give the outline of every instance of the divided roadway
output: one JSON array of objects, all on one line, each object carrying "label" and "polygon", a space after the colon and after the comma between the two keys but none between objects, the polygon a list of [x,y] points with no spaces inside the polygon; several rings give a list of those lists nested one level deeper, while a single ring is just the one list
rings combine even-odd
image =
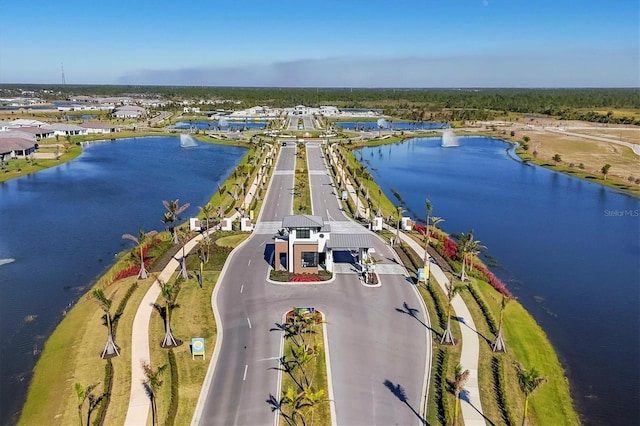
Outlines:
[{"label": "divided roadway", "polygon": [[[313,306],[324,313],[327,321],[328,349],[332,368],[329,374],[335,398],[335,424],[352,425],[422,424],[425,393],[425,371],[431,356],[430,338],[424,306],[401,266],[397,264],[390,248],[374,236],[376,256],[381,262],[378,266],[382,286],[373,288],[363,286],[352,264],[336,265],[343,273],[336,273],[332,281],[321,284],[275,284],[268,281],[269,264],[273,251],[273,238],[284,216],[292,214],[292,197],[294,183],[295,145],[290,144],[281,148],[259,220],[253,235],[234,251],[227,262],[213,297],[218,324],[219,344],[215,351],[192,424],[211,425],[267,425],[278,423],[278,414],[268,402],[272,396],[278,399],[278,361],[283,333],[274,330],[285,312],[294,307]],[[318,143],[307,143],[310,184],[314,214],[329,221],[333,232],[370,233],[367,229],[348,220],[343,214]]]}]

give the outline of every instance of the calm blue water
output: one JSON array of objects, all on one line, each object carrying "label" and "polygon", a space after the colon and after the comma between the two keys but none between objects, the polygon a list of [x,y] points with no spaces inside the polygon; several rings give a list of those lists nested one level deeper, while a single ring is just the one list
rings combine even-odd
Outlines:
[{"label": "calm blue water", "polygon": [[[0,264],[0,416],[0,424],[9,424],[13,413],[21,408],[32,369],[35,364],[34,345],[42,349],[45,340],[62,317],[62,313],[69,303],[74,303],[113,262],[116,253],[132,247],[132,243],[121,238],[122,233],[137,234],[139,228],[164,230],[162,200],[179,199],[181,204],[191,203],[191,207],[181,215],[185,219],[198,213],[198,206],[204,205],[246,152],[245,148],[200,143],[195,148],[180,148],[178,136],[125,139],[88,145],[81,156],[69,163],[0,184],[0,259],[15,259],[13,263]],[[27,315],[37,315],[33,322],[23,321]]]},{"label": "calm blue water", "polygon": [[[387,121],[387,125],[386,129],[391,130],[420,130],[441,129],[449,126],[445,123],[429,122],[390,121]],[[348,130],[354,130],[377,131],[378,127],[377,121],[351,121],[349,122],[335,122],[333,125],[340,128]]]},{"label": "calm blue water", "polygon": [[[211,120],[207,121],[177,122],[173,126],[175,129],[187,129],[214,130],[218,130],[219,123],[218,120]],[[263,129],[267,127],[268,121],[247,121],[246,123],[243,121],[227,121],[226,125],[221,126],[221,129],[226,130],[228,129],[232,130],[255,129]]]},{"label": "calm blue water", "polygon": [[414,217],[425,218],[425,197],[433,203],[433,215],[445,218],[440,227],[451,234],[475,230],[475,235],[502,266],[495,271],[544,329],[557,349],[568,374],[578,409],[587,424],[631,425],[639,422],[640,346],[640,200],[597,185],[538,167],[524,165],[507,156],[507,144],[498,140],[481,137],[461,137],[456,148],[441,148],[441,138],[423,138],[388,146],[359,149],[363,161],[389,198],[395,201],[391,188],[399,192]]}]

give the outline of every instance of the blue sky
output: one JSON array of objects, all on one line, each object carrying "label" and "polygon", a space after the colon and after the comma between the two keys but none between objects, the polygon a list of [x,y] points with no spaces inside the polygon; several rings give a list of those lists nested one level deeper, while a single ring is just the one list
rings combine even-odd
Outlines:
[{"label": "blue sky", "polygon": [[318,87],[640,87],[640,2],[636,0],[324,0],[317,1],[267,0],[218,1],[212,0],[155,1],[33,0],[0,0],[0,83],[29,83],[56,84],[62,82],[62,64],[67,84],[115,84]]}]

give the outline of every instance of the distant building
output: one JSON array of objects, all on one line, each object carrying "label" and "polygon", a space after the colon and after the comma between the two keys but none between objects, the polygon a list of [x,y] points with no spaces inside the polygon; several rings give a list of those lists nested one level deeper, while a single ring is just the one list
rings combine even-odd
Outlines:
[{"label": "distant building", "polygon": [[77,125],[69,124],[56,123],[54,124],[50,124],[43,127],[48,130],[53,131],[54,135],[61,136],[69,136],[86,135],[88,134],[87,129]]},{"label": "distant building", "polygon": [[93,121],[94,122],[85,122],[79,125],[86,130],[88,134],[105,134],[119,132],[121,129],[121,127],[109,123]]},{"label": "distant building", "polygon": [[113,112],[113,115],[118,118],[141,118],[147,116],[147,110],[144,108],[132,105],[126,105],[118,108]]}]

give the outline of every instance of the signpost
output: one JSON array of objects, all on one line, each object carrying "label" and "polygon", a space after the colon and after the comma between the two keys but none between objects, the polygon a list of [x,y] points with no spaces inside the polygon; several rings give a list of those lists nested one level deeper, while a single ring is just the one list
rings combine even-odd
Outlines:
[{"label": "signpost", "polygon": [[195,359],[196,354],[197,355],[201,355],[205,360],[205,343],[204,338],[192,338],[191,349],[192,347],[192,360]]}]

